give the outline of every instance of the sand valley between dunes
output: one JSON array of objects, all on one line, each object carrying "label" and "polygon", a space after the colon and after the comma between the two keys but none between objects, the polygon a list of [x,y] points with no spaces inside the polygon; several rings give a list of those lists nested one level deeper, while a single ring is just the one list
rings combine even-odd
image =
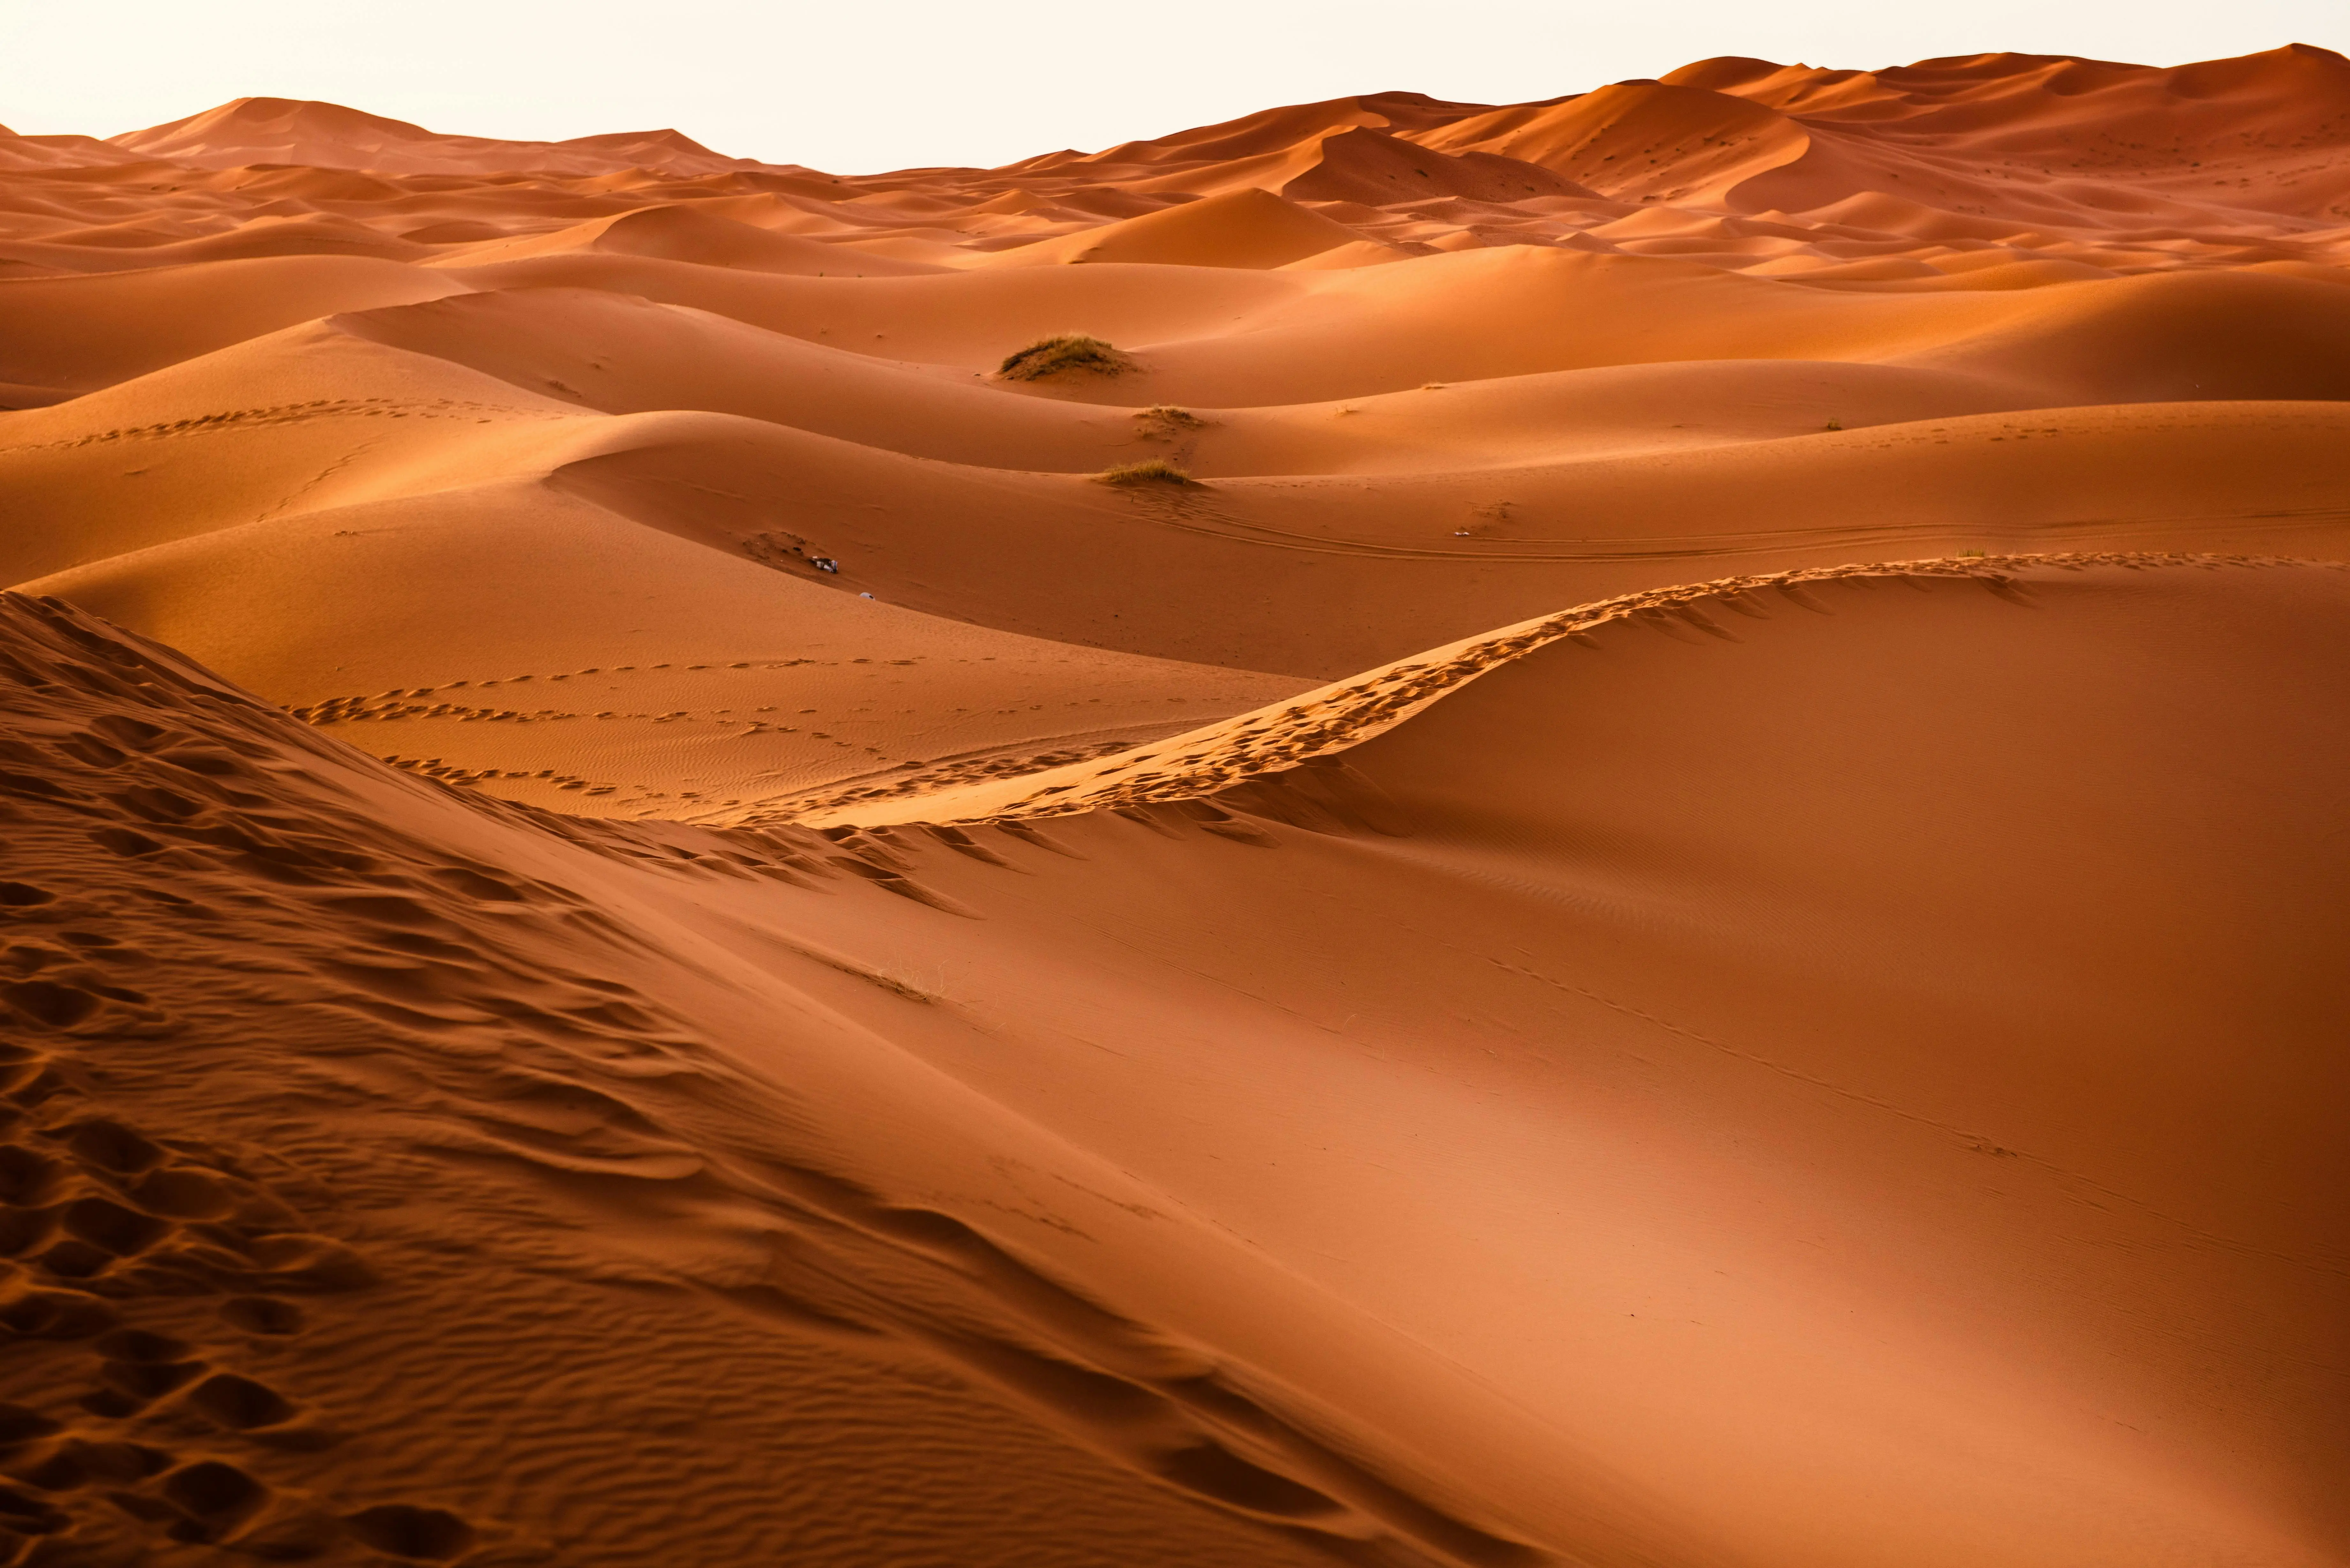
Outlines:
[{"label": "sand valley between dunes", "polygon": [[1546,102],[1494,107],[1376,93],[1017,165],[849,177],[720,155],[669,130],[530,144],[443,134],[330,104],[256,99],[115,137],[0,137],[0,1568],[455,1563],[482,1568],[2350,1568],[2350,60],[2303,45],[2171,69],[2003,54],[1858,72],[1722,58]]}]

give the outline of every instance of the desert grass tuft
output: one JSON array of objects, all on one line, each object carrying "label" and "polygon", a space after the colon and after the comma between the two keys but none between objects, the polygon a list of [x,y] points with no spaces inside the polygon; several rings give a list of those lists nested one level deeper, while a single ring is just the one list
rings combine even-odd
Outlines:
[{"label": "desert grass tuft", "polygon": [[1185,409],[1169,405],[1156,405],[1135,412],[1132,418],[1148,428],[1147,434],[1170,434],[1175,431],[1204,429],[1208,421]]},{"label": "desert grass tuft", "polygon": [[1106,341],[1081,334],[1062,334],[1036,340],[1003,359],[998,374],[1005,380],[1036,380],[1067,372],[1082,372],[1112,376],[1135,369],[1133,361]]},{"label": "desert grass tuft", "polygon": [[1155,458],[1111,468],[1093,476],[1096,482],[1115,486],[1128,487],[1159,484],[1180,486],[1197,486],[1200,483],[1181,469],[1164,460]]}]

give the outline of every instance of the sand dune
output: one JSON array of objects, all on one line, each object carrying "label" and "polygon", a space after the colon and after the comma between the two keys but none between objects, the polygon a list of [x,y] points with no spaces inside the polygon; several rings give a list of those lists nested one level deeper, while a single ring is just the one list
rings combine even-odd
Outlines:
[{"label": "sand dune", "polygon": [[45,401],[58,400],[334,311],[409,303],[457,292],[459,286],[429,272],[369,259],[308,255],[230,260],[204,266],[171,266],[123,275],[0,282],[0,314],[8,325],[0,366],[7,380],[41,391]]},{"label": "sand dune", "polygon": [[651,171],[676,176],[707,174],[754,164],[712,152],[673,130],[602,135],[560,142],[522,143],[434,134],[418,126],[332,105],[255,97],[244,99],[172,122],[108,139],[125,151],[191,168],[219,169],[273,163],[405,174],[504,174],[518,171],[574,175]]},{"label": "sand dune", "polygon": [[[439,265],[475,266],[539,255],[589,253],[652,257],[752,271],[819,275],[844,271],[844,259],[838,248],[687,207],[647,208],[519,239],[499,239],[457,250],[437,258]],[[877,257],[856,264],[868,275],[905,275],[936,269]]]},{"label": "sand dune", "polygon": [[1118,263],[1260,268],[1277,267],[1361,241],[1357,233],[1253,186],[997,254],[993,259],[999,265]]},{"label": "sand dune", "polygon": [[1438,1568],[2345,1568],[2350,1243],[2343,1037],[2350,513],[2350,61],[2301,46],[2175,68],[2001,54],[1856,72],[1730,57],[1528,105],[1370,93],[1013,165],[846,176],[724,156],[669,130],[523,143],[448,134],[335,105],[256,98],[115,137],[0,135],[0,1564],[73,1568],[231,1562]]},{"label": "sand dune", "polygon": [[1804,157],[1810,140],[1792,119],[1743,99],[1694,88],[1648,82],[1617,84],[1560,104],[1504,109],[1456,122],[1422,139],[1439,150],[1483,151],[1546,168],[1611,198],[1719,204],[1744,181]]},{"label": "sand dune", "polygon": [[[1046,875],[1124,882],[1188,843],[1249,880],[1268,932],[1302,919],[1314,934],[1288,971],[1220,919],[1191,939],[1176,915],[1140,921],[1159,962],[1211,943],[1339,1055],[1461,1101],[1453,1117],[1413,1114],[1408,1148],[1367,1086],[1313,1092],[1312,1152],[1266,1146],[1255,1164],[1307,1162],[1275,1195],[1215,1173],[1237,1151],[1148,1144],[1161,1168],[1195,1169],[1268,1237],[1286,1204],[1301,1265],[1402,1324],[1523,1394],[1558,1377],[1548,1409],[1571,1438],[1618,1457],[1649,1441],[1690,1479],[1678,1516],[1782,1514],[1780,1541],[1743,1540],[1759,1561],[2094,1561],[2125,1539],[2134,1559],[2197,1561],[2184,1513],[2220,1502],[2157,1498],[2175,1460],[2123,1429],[2185,1436],[2208,1355],[2237,1345],[2249,1399],[2220,1451],[2276,1458],[2282,1405],[2340,1413],[2292,1367],[2339,1355],[2340,1321],[2307,1294],[2340,1256],[2341,1232],[2268,1233],[2292,1199],[2340,1179],[2341,1142],[2307,1105],[2338,1106],[2344,1085],[2311,1047],[2341,1027],[2307,964],[2341,929],[2335,872],[2313,863],[2241,901],[2223,866],[2279,867],[2331,820],[2323,762],[2344,734],[2282,689],[2254,707],[2230,659],[2338,660],[2339,571],[2116,562],[2007,562],[1739,582],[1588,608],[1474,641],[1112,763],[941,798],[837,808],[816,823],[1028,819],[1093,860]],[[2210,758],[2253,767],[2251,733],[2299,737],[2256,788],[2298,826],[2220,821],[2198,805]],[[1870,1350],[1727,1349],[1814,1289],[1832,1290]],[[2064,1364],[2177,1412],[2074,1428],[2025,1387]],[[1964,1484],[1866,1435],[1932,1411],[1950,1454],[1981,1443],[2002,1463]],[[2323,1507],[2334,1428],[2269,1478],[2290,1510]],[[1829,1255],[1747,1253],[1757,1224],[1817,1239]],[[2096,811],[2052,817],[2047,798],[2136,780]],[[1479,1000],[1431,1033],[1428,992]],[[1312,853],[1307,877],[1232,844]],[[1445,1240],[1445,1262],[1399,1253],[1399,1234]],[[1648,1143],[1678,1136],[1714,1151],[1686,1165]],[[2276,1153],[2246,1170],[2220,1124]],[[1338,1196],[1360,1176],[1388,1195],[1361,1211]],[[2135,1315],[2156,1300],[2197,1350]],[[2256,906],[2280,940],[2253,938],[2230,911]],[[1775,695],[1794,690],[1816,720],[1790,727]],[[2250,1057],[2209,1049],[2244,1028],[2263,1043]],[[1537,1147],[1583,1174],[1529,1179]],[[2075,1542],[2004,1532],[2025,1515]],[[1530,1320],[1494,1321],[1500,1301],[1529,1303]],[[2062,864],[2063,899],[2030,895]],[[2085,1223],[2140,1233],[2093,1241]],[[2102,1349],[2067,1360],[2066,1334]],[[1478,1213],[1465,1235],[1437,1214]]]}]

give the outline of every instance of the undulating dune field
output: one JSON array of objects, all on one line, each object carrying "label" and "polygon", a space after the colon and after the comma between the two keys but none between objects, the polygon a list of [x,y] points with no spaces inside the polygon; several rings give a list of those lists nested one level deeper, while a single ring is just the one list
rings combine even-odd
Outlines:
[{"label": "undulating dune field", "polygon": [[2345,1568],[2350,1549],[2350,60],[2299,46],[2171,69],[2002,54],[1857,72],[1722,58],[1546,102],[1493,107],[1386,92],[1006,166],[847,177],[720,155],[671,130],[532,144],[445,135],[329,104],[256,99],[112,138],[0,135],[0,1565],[463,1563],[469,1568]]}]

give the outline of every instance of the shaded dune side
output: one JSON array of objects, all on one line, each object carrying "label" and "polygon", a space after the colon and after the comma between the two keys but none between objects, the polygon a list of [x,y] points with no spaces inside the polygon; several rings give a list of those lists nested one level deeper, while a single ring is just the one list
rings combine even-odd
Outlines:
[{"label": "shaded dune side", "polygon": [[439,259],[441,265],[473,266],[546,254],[588,252],[625,254],[748,270],[813,275],[845,275],[853,269],[868,275],[916,275],[941,269],[876,255],[858,255],[822,243],[773,232],[682,204],[641,208],[617,216],[595,219],[551,233],[466,246]]},{"label": "shaded dune side", "polygon": [[[1762,618],[1735,615],[1742,595],[1639,627],[1626,621],[1510,661],[1344,754],[1373,797],[1401,804],[1419,855],[1470,877],[1543,890],[1522,906],[1580,905],[1639,956],[1621,965],[1570,938],[1531,967],[1681,1030],[1693,1048],[1749,1055],[1752,1067],[1988,1162],[2030,1165],[2061,1199],[1977,1179],[1957,1202],[1898,1158],[1877,1166],[1835,1136],[1813,1147],[1873,1218],[1841,1267],[1857,1283],[1913,1225],[1933,1263],[1887,1292],[1922,1319],[1945,1312],[2013,1376],[2063,1345],[2048,1388],[2106,1386],[2158,1418],[2119,1417],[2149,1436],[2141,1504],[2079,1511],[1966,1505],[2040,1422],[2006,1424],[1981,1470],[1953,1462],[1915,1502],[2012,1541],[1973,1560],[2341,1562],[2350,1517],[2331,1480],[2350,1431],[2350,1227],[2338,1209],[2304,1200],[2350,1181],[2350,1072],[2335,1044],[2350,1023],[2337,974],[2350,931],[2349,723],[2308,698],[2350,672],[2350,576],[2338,563],[2128,557],[2000,564],[1976,580],[1854,575],[1753,596]],[[2143,1522],[2200,1494],[2241,1543],[2206,1544]],[[1283,820],[1286,791],[1270,780],[1213,797],[1250,826]],[[1888,1521],[1853,1560],[1929,1560]],[[1858,1475],[1871,1460],[1847,1456],[1789,1470]]]},{"label": "shaded dune side", "polygon": [[[764,899],[947,900],[815,835],[623,828],[553,816],[409,780],[308,730],[172,653],[53,600],[0,597],[0,810],[13,850],[0,888],[0,1470],[17,1482],[0,1518],[0,1553],[118,1568],[187,1545],[285,1562],[390,1554],[472,1564],[637,1563],[653,1539],[681,1561],[1044,1564],[1535,1565],[1554,1558],[1474,1521],[1373,1455],[1380,1444],[1261,1374],[1127,1315],[954,1213],[955,1161],[1061,1169],[1073,1195],[1037,1220],[1110,1245],[1230,1251],[1107,1168],[916,1070],[808,990],[725,961],[659,911],[697,888],[760,887]],[[783,941],[777,957],[876,996],[910,989],[844,956]],[[923,1172],[874,1170],[876,1116],[927,1151]],[[525,1443],[536,1464],[522,1477],[497,1458]]]},{"label": "shaded dune side", "polygon": [[0,315],[8,321],[7,340],[0,348],[0,378],[32,394],[11,400],[24,406],[54,402],[333,312],[415,303],[463,291],[455,280],[394,262],[364,257],[294,255],[231,260],[117,275],[0,280]]},{"label": "shaded dune side", "polygon": [[[933,167],[849,177],[720,155],[670,130],[530,143],[444,135],[334,104],[249,99],[114,139],[0,134],[0,167],[23,192],[0,229],[0,271],[96,272],[296,251],[440,262],[586,244],[785,272],[1030,266],[1131,251],[1220,267],[1363,268],[1431,251],[1523,245],[1684,257],[1715,269],[1827,286],[1931,292],[2146,271],[2280,266],[2338,276],[2350,185],[2341,101],[2350,60],[2299,44],[2257,55],[2162,69],[2061,57],[1991,54],[1862,72],[1722,58],[1539,102],[1490,107],[1391,92],[1283,108],[1089,153],[1051,152],[992,170]],[[1232,202],[1256,204],[1256,219],[1228,223]]]},{"label": "shaded dune side", "polygon": [[992,260],[997,265],[1023,265],[1124,263],[1273,268],[1364,239],[1363,235],[1266,192],[1252,187],[1003,253]]},{"label": "shaded dune side", "polygon": [[944,788],[929,774],[847,795],[764,805],[743,820],[830,826],[904,822],[945,824],[1061,815],[1203,797],[1252,779],[1323,759],[1378,735],[1478,677],[1561,639],[1578,638],[1609,623],[1637,619],[1719,637],[1726,635],[1710,609],[1749,616],[1748,596],[1773,593],[1800,604],[1804,584],[1851,578],[1954,577],[1976,581],[1993,593],[2012,591],[2011,575],[2019,569],[2117,565],[2144,567],[2257,564],[2263,556],[2108,553],[1953,556],[1898,563],[1843,565],[1731,577],[1621,595],[1451,643],[1242,715],[1106,758],[983,784]]},{"label": "shaded dune side", "polygon": [[1607,195],[1620,198],[1716,201],[1742,180],[1800,158],[1807,148],[1806,133],[1783,116],[1748,101],[1700,89],[1651,82],[1611,84],[1562,104],[1515,106],[1462,120],[1417,139],[1434,149],[1497,153],[1548,169]]},{"label": "shaded dune side", "polygon": [[[816,818],[842,846],[879,846],[987,916],[972,950],[1049,956],[1055,985],[976,970],[958,999],[982,1017],[1020,1016],[1033,1057],[1013,1062],[993,1041],[954,1058],[992,1085],[1023,1079],[1030,1101],[1167,1189],[1212,1197],[1224,1220],[1519,1397],[1659,1493],[1730,1562],[1818,1565],[2337,1564],[2350,1533],[2338,1492],[2350,1241],[2338,1210],[2303,1200],[2350,1179],[2341,1038],[2348,726],[2308,699],[2350,671],[2350,573],[2324,562],[2116,556],[1909,564],[1712,586],[1444,650],[1359,704],[1352,742],[1298,767],[1248,774],[1284,704],[1174,750],[1170,796],[1076,768],[1106,809],[1056,810],[1057,794],[988,820],[898,802],[913,829],[847,808]],[[1322,741],[1303,713],[1272,744],[1294,756]],[[1126,1004],[1115,1036],[1097,1033],[1106,997]]]}]

